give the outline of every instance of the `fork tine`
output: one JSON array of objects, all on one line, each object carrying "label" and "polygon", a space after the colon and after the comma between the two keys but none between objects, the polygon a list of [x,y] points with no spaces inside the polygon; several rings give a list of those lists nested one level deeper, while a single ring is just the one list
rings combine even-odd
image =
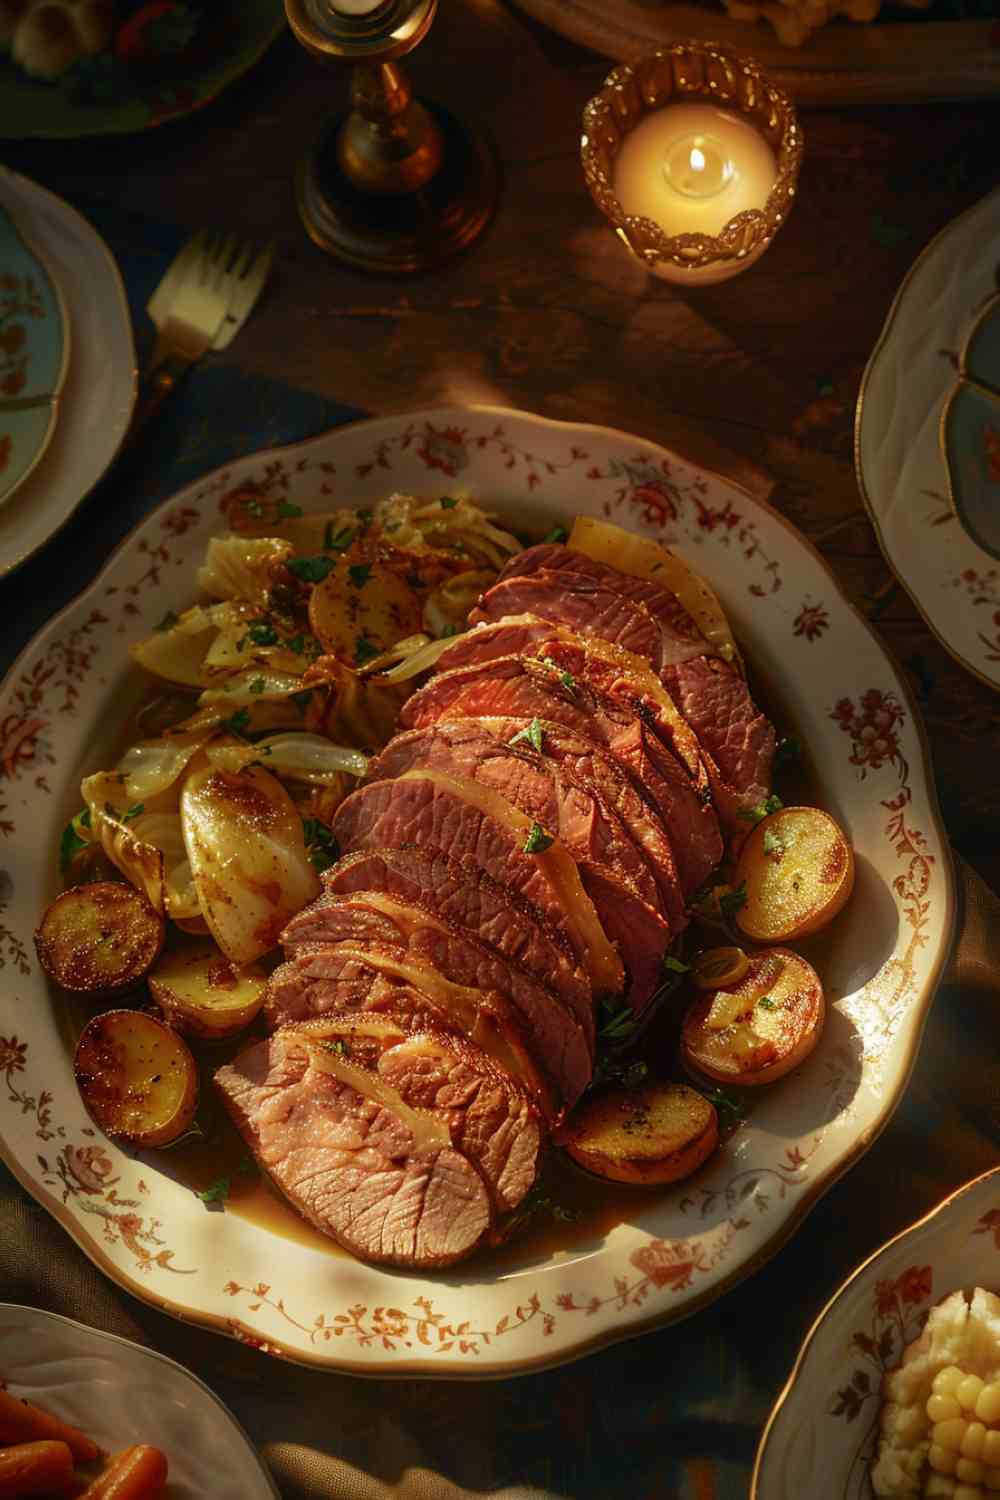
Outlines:
[{"label": "fork tine", "polygon": [[147,305],[147,312],[157,328],[165,316],[179,286],[204,253],[206,236],[204,231],[198,231],[185,244],[176,256],[153,293]]},{"label": "fork tine", "polygon": [[249,262],[243,274],[233,280],[227,314],[213,341],[213,349],[218,351],[225,348],[240,329],[254,306],[269,276],[273,260],[273,247],[269,245],[259,250],[252,246],[246,246],[246,258]]}]

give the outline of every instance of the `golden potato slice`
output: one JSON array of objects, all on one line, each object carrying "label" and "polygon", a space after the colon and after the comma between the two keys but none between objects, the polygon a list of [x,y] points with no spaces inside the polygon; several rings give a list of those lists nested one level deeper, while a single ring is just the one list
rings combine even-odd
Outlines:
[{"label": "golden potato slice", "polygon": [[262,1006],[268,976],[254,963],[237,969],[212,941],[181,945],[164,954],[148,976],[149,991],[171,1026],[181,1033],[208,1040],[226,1039],[248,1026]]},{"label": "golden potato slice", "polygon": [[763,942],[779,942],[804,937],[826,926],[844,906],[853,888],[855,868],[853,852],[841,828],[827,812],[814,807],[788,807],[767,816],[752,831],[741,848],[736,873],[736,883],[745,882],[746,901],[736,914],[737,926],[751,938]]},{"label": "golden potato slice", "polygon": [[160,1021],[139,1011],[113,1010],[93,1018],[81,1034],[74,1060],[74,1074],[87,1111],[106,1134],[139,1147],[165,1146],[188,1130],[198,1103],[198,1075],[194,1059],[184,1040]]},{"label": "golden potato slice", "polygon": [[67,990],[98,995],[120,991],[139,981],[159,956],[165,938],[165,922],[143,893],[119,881],[97,881],[68,888],[46,909],[34,939],[41,967],[50,978]]},{"label": "golden potato slice", "polygon": [[714,1106],[697,1091],[680,1083],[655,1083],[637,1091],[613,1090],[593,1096],[574,1112],[559,1139],[570,1157],[586,1170],[606,1179],[639,1185],[671,1183],[691,1175],[715,1149],[718,1141],[718,1120]]},{"label": "golden potato slice", "polygon": [[737,985],[701,994],[690,1006],[681,1025],[681,1054],[687,1064],[718,1082],[753,1085],[772,1082],[801,1063],[817,1043],[823,1025],[825,1006],[822,984],[814,969],[801,956],[786,948],[774,948],[751,954],[748,975]]},{"label": "golden potato slice", "polygon": [[335,562],[323,580],[313,588],[309,601],[310,627],[325,651],[348,665],[359,667],[386,650],[397,641],[421,630],[422,605],[420,597],[401,574],[378,559],[371,560],[343,557]]}]

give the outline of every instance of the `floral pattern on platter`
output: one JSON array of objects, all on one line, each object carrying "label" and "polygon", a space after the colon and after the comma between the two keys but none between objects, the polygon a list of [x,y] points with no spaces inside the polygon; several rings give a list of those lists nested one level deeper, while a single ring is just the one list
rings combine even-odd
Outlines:
[{"label": "floral pattern on platter", "polygon": [[[604,515],[678,546],[739,613],[739,630],[788,667],[836,798],[848,807],[858,781],[866,792],[853,811],[856,839],[900,913],[900,940],[885,970],[898,994],[889,1042],[906,1059],[947,944],[950,892],[920,747],[900,684],[869,630],[842,601],[828,574],[785,524],[743,492],[638,438],[496,411],[472,409],[352,425],[291,449],[250,456],[208,476],[150,515],[90,588],[27,649],[0,690],[0,844],[16,877],[0,894],[0,958],[7,960],[9,1002],[0,996],[0,1148],[27,1186],[126,1288],[280,1354],[367,1373],[442,1372],[540,1367],[692,1311],[765,1258],[802,1215],[896,1098],[896,1065],[868,1081],[867,1065],[831,1036],[801,1085],[794,1077],[770,1099],[755,1100],[737,1158],[723,1150],[685,1189],[668,1194],[637,1223],[616,1227],[587,1255],[493,1273],[401,1279],[389,1270],[353,1264],[351,1292],[338,1299],[337,1261],[285,1239],[276,1261],[273,1237],[252,1221],[224,1211],[214,1216],[211,1265],[202,1252],[206,1206],[164,1169],[102,1142],[82,1110],[31,944],[70,790],[57,768],[83,765],[133,638],[190,603],[203,546],[242,495],[309,510],[368,503],[396,488],[425,492],[428,479],[533,517],[539,533],[575,514]],[[796,631],[797,610],[783,603],[791,581],[812,628]],[[816,1089],[826,1101],[817,1126]],[[915,942],[910,909],[924,937]]]},{"label": "floral pattern on platter", "polygon": [[793,631],[796,636],[802,636],[808,641],[816,641],[829,627],[830,623],[828,611],[823,604],[813,604],[805,600],[793,623]]}]

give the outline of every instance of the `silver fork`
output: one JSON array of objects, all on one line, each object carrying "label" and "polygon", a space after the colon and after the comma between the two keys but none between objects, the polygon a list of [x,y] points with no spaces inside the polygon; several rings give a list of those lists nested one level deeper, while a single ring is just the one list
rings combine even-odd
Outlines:
[{"label": "silver fork", "polygon": [[195,235],[179,252],[146,306],[158,333],[130,431],[130,438],[145,427],[187,370],[211,350],[223,350],[247,320],[267,280],[273,259],[272,250],[237,241],[235,237],[210,234],[204,231]]}]

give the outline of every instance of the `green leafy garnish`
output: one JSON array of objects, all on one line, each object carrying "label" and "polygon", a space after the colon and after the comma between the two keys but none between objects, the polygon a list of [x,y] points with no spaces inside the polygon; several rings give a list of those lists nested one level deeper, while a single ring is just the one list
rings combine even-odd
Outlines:
[{"label": "green leafy garnish", "polygon": [[646,1085],[650,1076],[649,1068],[646,1062],[640,1059],[629,1062],[618,1061],[612,1058],[598,1058],[595,1063],[592,1084],[612,1086],[629,1091],[638,1090]]},{"label": "green leafy garnish", "polygon": [[768,816],[782,809],[784,805],[781,798],[773,794],[752,808],[740,810],[739,814],[740,818],[755,825]]},{"label": "green leafy garnish", "polygon": [[374,642],[362,635],[356,638],[354,658],[355,665],[360,666],[374,659],[381,654],[381,648]]},{"label": "green leafy garnish", "polygon": [[458,504],[458,500],[454,498],[445,496],[440,498],[440,504],[442,509],[449,510],[456,508]]},{"label": "green leafy garnish", "polygon": [[337,1037],[336,1039],[324,1039],[318,1042],[318,1046],[324,1051],[343,1057],[349,1057],[352,1053],[350,1047],[346,1041]]},{"label": "green leafy garnish", "polygon": [[297,518],[303,516],[303,507],[285,500],[280,500],[278,506],[278,519],[284,519]]},{"label": "green leafy garnish", "polygon": [[339,857],[339,846],[329,827],[320,820],[306,817],[303,821],[303,827],[307,856],[316,870],[320,872],[330,867]]},{"label": "green leafy garnish", "polygon": [[266,678],[258,676],[251,680],[248,685],[248,691],[256,696],[263,693],[266,687]]},{"label": "green leafy garnish", "polygon": [[144,803],[140,802],[132,805],[121,814],[121,821],[126,822],[139,816],[144,812]]},{"label": "green leafy garnish", "polygon": [[261,499],[255,497],[246,501],[246,509],[250,515],[257,519],[263,518],[264,512],[264,505]]},{"label": "green leafy garnish", "polygon": [[732,921],[739,910],[745,905],[747,900],[746,883],[744,879],[739,886],[722,894],[719,898],[718,903],[720,913],[725,920]]},{"label": "green leafy garnish", "polygon": [[562,670],[551,657],[540,657],[539,661],[558,675],[561,684],[568,692],[575,693],[576,689],[576,680],[568,670]]},{"label": "green leafy garnish", "polygon": [[335,532],[333,530],[333,523],[328,521],[324,530],[323,545],[324,551],[335,551],[342,552],[348,549],[355,535],[355,528],[345,525]]},{"label": "green leafy garnish", "polygon": [[179,617],[173,610],[168,610],[164,615],[158,624],[154,627],[156,631],[163,632],[172,628],[179,622]]},{"label": "green leafy garnish", "polygon": [[349,578],[354,587],[360,590],[368,581],[372,572],[372,566],[370,562],[351,565],[348,569]]},{"label": "green leafy garnish", "polygon": [[561,525],[556,525],[544,539],[544,544],[562,544],[566,542],[568,538],[568,531]]},{"label": "green leafy garnish", "polygon": [[303,582],[314,584],[322,583],[327,577],[335,565],[332,560],[322,555],[311,557],[290,559],[286,565],[289,571]]},{"label": "green leafy garnish", "polygon": [[598,1017],[597,1034],[599,1038],[616,1043],[625,1041],[634,1035],[638,1024],[634,1012],[626,1005],[618,1006],[612,1001],[606,999],[601,1001]]},{"label": "green leafy garnish", "polygon": [[367,530],[373,520],[374,514],[372,508],[362,508],[357,511],[357,516],[363,530]]},{"label": "green leafy garnish", "polygon": [[702,1090],[703,1096],[715,1107],[720,1118],[725,1124],[735,1124],[744,1118],[746,1107],[744,1099],[720,1088],[710,1090]]},{"label": "green leafy garnish", "polygon": [[785,847],[783,842],[771,828],[764,831],[762,843],[763,847],[763,851],[765,855],[772,854],[778,855],[784,853]]},{"label": "green leafy garnish", "polygon": [[247,634],[239,644],[241,649],[244,641],[248,640],[255,645],[262,646],[270,646],[276,644],[278,640],[278,634],[267,619],[260,619],[250,623],[247,630]]},{"label": "green leafy garnish", "polygon": [[287,649],[298,655],[302,655],[306,648],[306,640],[304,635],[301,633],[286,640],[284,644]]},{"label": "green leafy garnish", "polygon": [[530,854],[535,854],[546,851],[554,842],[554,836],[549,834],[539,823],[533,822],[531,828],[523,846],[523,852]]},{"label": "green leafy garnish", "polygon": [[448,623],[442,629],[440,636],[441,639],[451,638],[459,633],[459,628],[456,624]]},{"label": "green leafy garnish", "polygon": [[230,1175],[225,1175],[215,1180],[202,1190],[196,1190],[195,1196],[206,1204],[219,1203],[224,1203],[230,1194],[232,1179]]},{"label": "green leafy garnish", "polygon": [[[61,834],[59,846],[59,866],[61,873],[65,874],[76,855],[82,850],[88,846],[88,841],[80,838],[76,831],[77,822],[89,827],[89,809],[68,823]],[[83,817],[87,817],[87,823],[83,824]]]},{"label": "green leafy garnish", "polygon": [[767,1010],[774,1010],[782,1008],[781,1002],[775,1000],[773,996],[767,995],[758,998],[757,1005]]},{"label": "green leafy garnish", "polygon": [[673,973],[680,975],[690,971],[691,966],[670,954],[665,954],[663,960],[663,964],[664,968]]},{"label": "green leafy garnish", "polygon": [[544,730],[541,721],[536,717],[524,728],[513,735],[509,742],[512,746],[522,741],[528,741],[538,754],[542,752],[544,740]]},{"label": "green leafy garnish", "polygon": [[222,720],[220,727],[241,738],[249,738],[247,733],[251,720],[249,709],[243,707],[227,718]]}]

